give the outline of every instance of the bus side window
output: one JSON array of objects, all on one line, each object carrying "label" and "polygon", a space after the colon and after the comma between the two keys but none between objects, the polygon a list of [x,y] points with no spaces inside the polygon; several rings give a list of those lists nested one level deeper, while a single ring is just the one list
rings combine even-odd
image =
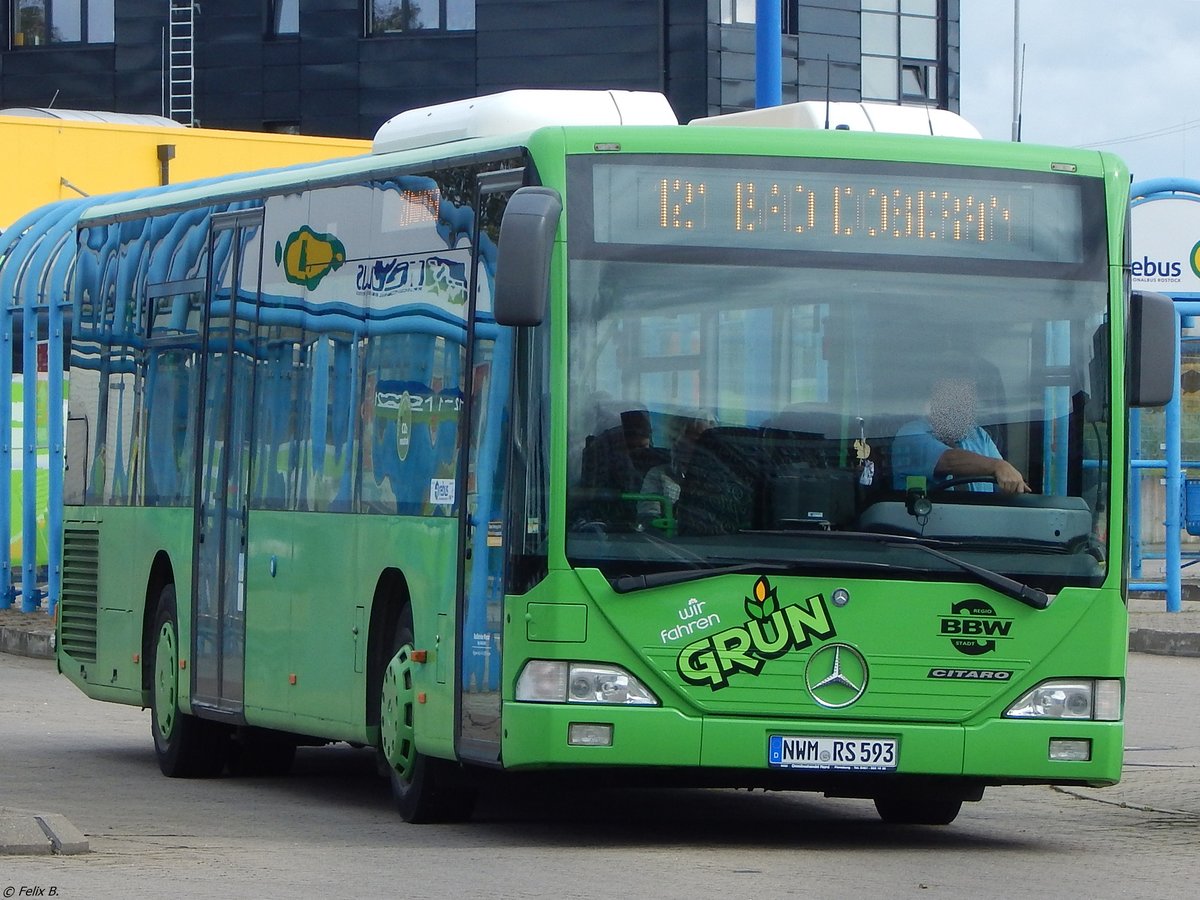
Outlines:
[{"label": "bus side window", "polygon": [[[461,383],[465,351],[461,344],[432,333],[389,334],[371,340],[365,351],[363,366],[363,406],[360,413],[363,422],[361,496],[362,511],[414,515],[452,515],[455,506],[434,495],[433,485],[454,479],[457,466],[458,425],[463,397]],[[409,318],[410,326],[419,327],[417,316]]]},{"label": "bus side window", "polygon": [[163,286],[151,286],[148,291],[145,351],[141,369],[143,376],[141,395],[144,438],[141,479],[145,505],[187,505],[192,501],[193,479],[187,475],[193,465],[195,409],[198,403],[199,381],[197,352],[199,347],[202,294],[199,290],[170,292]]},{"label": "bus side window", "polygon": [[[140,355],[134,348],[140,343],[141,324],[138,305],[128,284],[118,284],[117,266],[105,270],[97,291],[91,298],[93,305],[88,338],[94,341],[95,355],[90,361],[98,372],[99,385],[94,434],[93,454],[86,479],[88,502],[110,504],[128,502],[130,496],[136,452],[137,434],[135,427],[138,409],[138,390],[136,369]],[[137,256],[138,231],[134,224],[122,223],[106,227],[105,240],[109,245],[119,245],[123,254]]]}]

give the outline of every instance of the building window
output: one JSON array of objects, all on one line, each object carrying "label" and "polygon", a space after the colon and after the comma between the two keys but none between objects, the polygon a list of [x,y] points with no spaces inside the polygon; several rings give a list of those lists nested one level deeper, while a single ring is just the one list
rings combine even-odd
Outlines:
[{"label": "building window", "polygon": [[268,0],[269,24],[269,32],[271,36],[293,36],[299,34],[299,0]]},{"label": "building window", "polygon": [[[720,0],[720,24],[756,24],[757,14],[757,0]],[[781,0],[781,34],[799,35],[799,0]]]},{"label": "building window", "polygon": [[938,103],[939,63],[941,59],[938,20],[938,0],[861,0],[862,99],[866,101]]},{"label": "building window", "polygon": [[13,47],[29,47],[65,43],[112,43],[114,39],[114,0],[11,0],[12,24],[11,42]]},{"label": "building window", "polygon": [[799,0],[784,0],[781,16],[782,33],[786,35],[800,35],[800,19]]},{"label": "building window", "polygon": [[475,0],[367,0],[365,5],[366,19],[366,35],[371,36],[385,36],[420,31],[467,31],[475,29]]},{"label": "building window", "polygon": [[721,0],[720,4],[721,24],[756,24],[756,0]]}]

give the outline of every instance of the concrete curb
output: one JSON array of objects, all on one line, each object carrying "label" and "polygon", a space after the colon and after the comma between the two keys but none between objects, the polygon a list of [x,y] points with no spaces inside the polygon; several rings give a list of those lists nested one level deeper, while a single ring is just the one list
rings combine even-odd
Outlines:
[{"label": "concrete curb", "polygon": [[1200,657],[1200,634],[1185,632],[1162,631],[1148,628],[1132,628],[1129,635],[1129,650],[1133,652],[1184,657]]},{"label": "concrete curb", "polygon": [[44,814],[35,816],[36,821],[51,844],[52,852],[56,855],[76,855],[90,852],[89,843],[85,835],[78,829],[64,816],[60,814]]},{"label": "concrete curb", "polygon": [[30,816],[15,816],[8,814],[0,814],[0,855],[49,855],[52,851],[52,845],[34,817]]},{"label": "concrete curb", "polygon": [[55,658],[54,637],[54,632],[33,631],[18,627],[6,627],[0,626],[0,652],[36,658],[51,659]]},{"label": "concrete curb", "polygon": [[0,809],[0,856],[29,855],[77,855],[90,852],[90,845],[85,835],[64,816],[59,814],[42,814]]}]

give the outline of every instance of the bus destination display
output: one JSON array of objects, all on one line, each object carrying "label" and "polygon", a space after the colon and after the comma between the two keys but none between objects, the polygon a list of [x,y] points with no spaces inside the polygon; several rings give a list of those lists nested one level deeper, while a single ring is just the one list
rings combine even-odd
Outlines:
[{"label": "bus destination display", "polygon": [[597,243],[640,244],[934,256],[1058,263],[1080,262],[1082,242],[1082,219],[1079,189],[1073,184],[1036,181],[861,172],[803,172],[685,165],[680,164],[597,164],[594,176],[594,238]]}]

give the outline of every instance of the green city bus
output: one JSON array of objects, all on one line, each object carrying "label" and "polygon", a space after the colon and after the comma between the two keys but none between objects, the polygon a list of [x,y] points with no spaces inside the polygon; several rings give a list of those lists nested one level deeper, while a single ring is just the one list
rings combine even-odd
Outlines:
[{"label": "green city bus", "polygon": [[[406,821],[461,820],[500,772],[581,774],[611,783],[752,787],[871,799],[885,822],[945,824],[995,784],[1112,785],[1121,775],[1127,619],[1123,538],[1127,407],[1168,400],[1174,314],[1164,297],[1130,295],[1127,262],[1128,171],[1110,154],[932,136],[757,126],[754,117],[678,125],[658,94],[515,92],[401,114],[379,131],[374,154],[92,204],[79,220],[72,286],[70,447],[58,634],[59,668],[91,698],[149,707],[158,763],[168,777],[287,771],[298,746],[344,741],[375,751]],[[909,440],[941,376],[969,379],[974,427],[1030,488],[1005,492],[990,476],[914,470]]]}]

